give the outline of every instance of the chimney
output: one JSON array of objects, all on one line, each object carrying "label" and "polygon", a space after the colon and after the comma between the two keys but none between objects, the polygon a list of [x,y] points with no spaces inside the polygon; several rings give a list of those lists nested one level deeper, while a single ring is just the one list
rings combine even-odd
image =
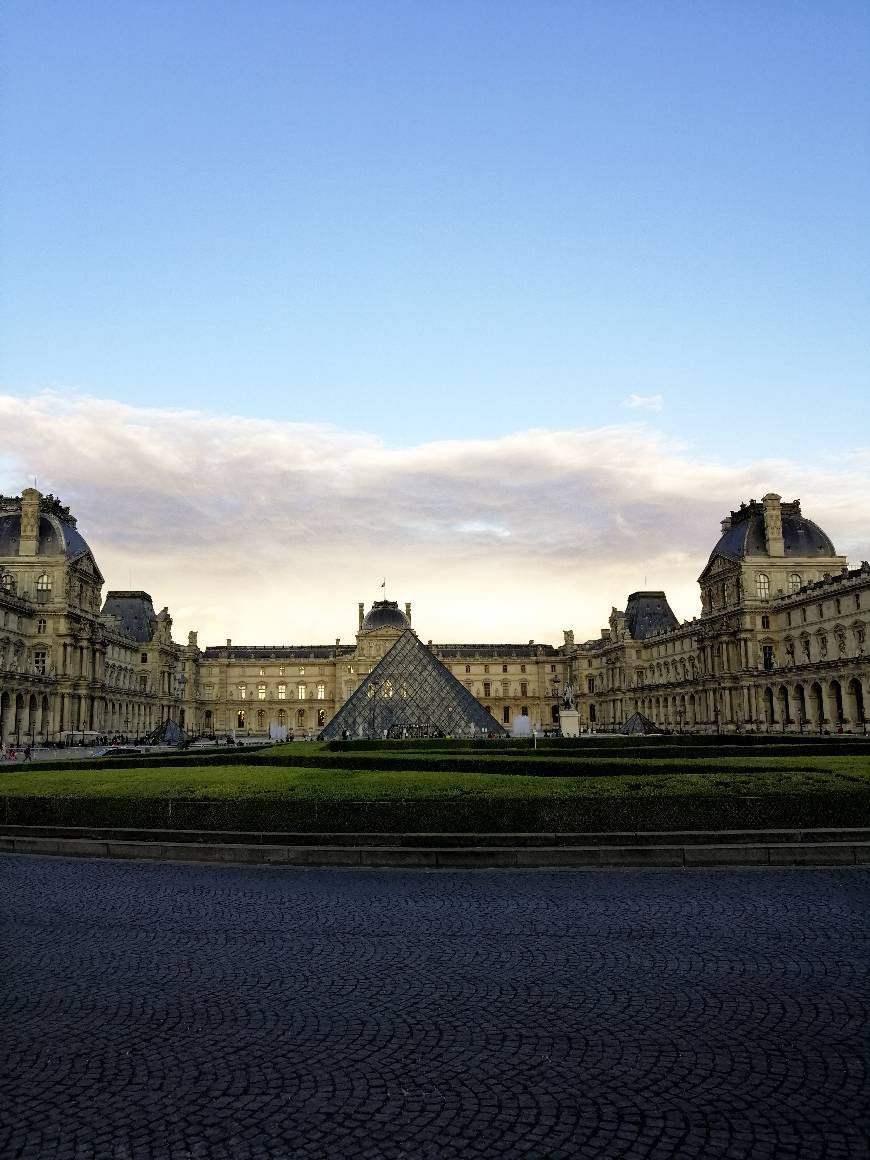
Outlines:
[{"label": "chimney", "polygon": [[196,631],[190,631],[188,634],[188,643],[190,647],[196,648],[198,645],[198,635]]},{"label": "chimney", "polygon": [[359,630],[362,630],[364,618],[364,603],[360,602],[358,605],[358,624]]},{"label": "chimney", "polygon": [[781,497],[773,492],[763,496],[765,537],[768,555],[772,557],[784,557],[784,544],[782,530],[781,505]]},{"label": "chimney", "polygon": [[226,640],[226,647],[229,648],[232,646],[232,641],[229,637]]},{"label": "chimney", "polygon": [[19,551],[19,556],[36,556],[38,552],[39,532],[39,509],[40,493],[34,488],[27,488],[22,491]]},{"label": "chimney", "polygon": [[339,647],[340,643],[340,637],[336,637],[335,643],[336,649]]},{"label": "chimney", "polygon": [[409,626],[411,625],[411,603],[406,601],[405,608],[405,613]]}]

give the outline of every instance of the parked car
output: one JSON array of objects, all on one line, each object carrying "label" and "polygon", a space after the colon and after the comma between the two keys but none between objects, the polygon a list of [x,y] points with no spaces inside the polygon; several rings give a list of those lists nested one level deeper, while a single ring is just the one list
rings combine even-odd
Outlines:
[{"label": "parked car", "polygon": [[125,746],[120,745],[109,747],[98,751],[93,755],[96,757],[107,757],[130,756],[141,754],[142,750],[133,746]]}]

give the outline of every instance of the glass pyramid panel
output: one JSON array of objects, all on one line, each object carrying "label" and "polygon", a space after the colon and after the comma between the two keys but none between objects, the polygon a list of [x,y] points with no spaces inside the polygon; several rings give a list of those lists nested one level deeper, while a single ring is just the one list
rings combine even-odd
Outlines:
[{"label": "glass pyramid panel", "polygon": [[451,736],[457,738],[479,736],[485,733],[504,735],[505,730],[431,652],[409,630],[404,632],[349,699],[320,733],[320,738],[368,739]]}]

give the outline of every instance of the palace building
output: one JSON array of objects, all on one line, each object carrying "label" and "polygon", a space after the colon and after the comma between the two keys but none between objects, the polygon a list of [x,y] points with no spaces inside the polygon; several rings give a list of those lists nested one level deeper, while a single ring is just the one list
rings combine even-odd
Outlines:
[{"label": "palace building", "polygon": [[[538,729],[557,731],[562,690],[571,684],[582,729],[615,730],[637,711],[669,730],[713,732],[823,730],[864,733],[870,688],[866,633],[870,610],[870,563],[851,569],[821,528],[802,514],[800,501],[784,502],[774,493],[742,504],[722,521],[721,535],[699,577],[700,613],[679,623],[662,591],[632,592],[621,611],[614,606],[599,638],[578,644],[569,630],[561,643],[438,643],[417,637],[410,605],[384,600],[359,608],[354,641],[304,645],[217,645],[200,648],[194,631],[183,645],[172,640],[169,609],[156,612],[148,592],[103,590],[104,578],[72,515],[58,500],[30,488],[19,497],[0,497],[0,742],[41,745],[107,735],[142,736],[169,720],[194,734],[317,736],[364,684],[368,695],[380,695],[367,679],[400,640],[418,672],[447,672],[455,679],[448,694],[443,674],[439,691],[481,729],[489,718],[510,733],[521,716]],[[393,696],[392,678],[380,693]],[[362,730],[365,713],[352,717]],[[440,663],[429,665],[421,649]]]}]

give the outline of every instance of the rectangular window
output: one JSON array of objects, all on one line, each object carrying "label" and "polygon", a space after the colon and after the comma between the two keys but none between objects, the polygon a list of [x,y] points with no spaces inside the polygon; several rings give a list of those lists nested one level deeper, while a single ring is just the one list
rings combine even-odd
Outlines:
[{"label": "rectangular window", "polygon": [[806,623],[807,619],[807,612],[806,607],[801,607],[801,615],[802,623]]},{"label": "rectangular window", "polygon": [[502,670],[503,674],[508,672],[508,668],[507,664],[503,664],[502,666]]},{"label": "rectangular window", "polygon": [[213,698],[214,694],[214,686],[211,684],[205,684],[203,687],[203,694],[204,698],[209,699]]},{"label": "rectangular window", "polygon": [[484,697],[489,698],[491,695],[491,682],[484,682],[483,688],[484,692]]},{"label": "rectangular window", "polygon": [[790,626],[792,625],[792,615],[791,611],[787,611],[787,625]]},{"label": "rectangular window", "polygon": [[246,700],[246,687],[243,683],[238,686],[238,700]]},{"label": "rectangular window", "polygon": [[471,667],[468,663],[465,666],[465,673],[468,674],[471,672]]},{"label": "rectangular window", "polygon": [[761,618],[761,625],[762,629],[770,629],[770,620],[769,615],[764,614]]},{"label": "rectangular window", "polygon": [[321,700],[325,699],[325,683],[318,683],[317,688],[317,699]]},{"label": "rectangular window", "polygon": [[45,619],[39,619],[37,623],[37,634],[46,634],[47,628],[47,623]]},{"label": "rectangular window", "polygon": [[860,594],[856,593],[854,597],[854,606],[857,611],[861,608],[861,601]]},{"label": "rectangular window", "polygon": [[258,700],[263,701],[266,699],[266,684],[258,684]]},{"label": "rectangular window", "polygon": [[484,665],[484,673],[489,673],[489,665]]},{"label": "rectangular window", "polygon": [[303,683],[299,683],[297,691],[298,699],[302,700],[306,699],[306,685]]},{"label": "rectangular window", "polygon": [[140,691],[144,693],[148,691],[148,678],[147,674],[139,674],[139,685]]},{"label": "rectangular window", "polygon": [[142,664],[147,664],[148,662],[148,654],[143,652],[141,655],[140,659]]},{"label": "rectangular window", "polygon": [[45,674],[47,665],[47,653],[44,651],[36,651],[34,654],[34,669],[37,674]]},{"label": "rectangular window", "polygon": [[278,684],[277,689],[277,695],[279,700],[286,700],[286,684]]},{"label": "rectangular window", "polygon": [[556,670],[556,665],[551,663],[550,668],[550,672],[555,674]]},{"label": "rectangular window", "polygon": [[774,667],[774,650],[772,645],[762,645],[763,667],[765,671],[771,671]]},{"label": "rectangular window", "polygon": [[510,723],[510,709],[508,706],[504,706],[503,711],[503,723]]},{"label": "rectangular window", "polygon": [[590,694],[594,694],[595,690],[595,677],[587,677],[587,692]]},{"label": "rectangular window", "polygon": [[284,676],[285,674],[285,667],[283,666],[279,666],[278,675],[280,676]]},{"label": "rectangular window", "polygon": [[520,668],[521,673],[525,673],[526,671],[526,665],[521,663]]},{"label": "rectangular window", "polygon": [[265,676],[265,670],[263,667],[259,667],[259,676]]}]

